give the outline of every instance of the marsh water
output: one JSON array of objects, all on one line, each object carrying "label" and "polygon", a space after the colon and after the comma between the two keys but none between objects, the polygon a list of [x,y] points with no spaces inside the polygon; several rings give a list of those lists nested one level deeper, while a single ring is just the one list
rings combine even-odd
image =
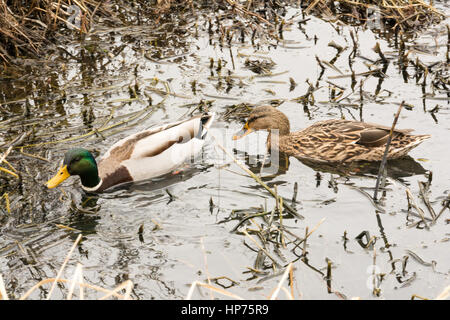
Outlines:
[{"label": "marsh water", "polygon": [[[84,281],[110,290],[128,278],[134,285],[131,297],[135,299],[184,299],[193,281],[207,282],[247,299],[266,299],[279,282],[285,265],[294,262],[294,297],[304,299],[410,299],[413,294],[433,299],[450,283],[449,210],[442,207],[450,192],[449,149],[450,125],[447,48],[449,17],[405,40],[410,60],[441,67],[442,72],[419,77],[420,71],[412,65],[402,68],[398,61],[399,45],[395,35],[372,28],[361,28],[302,14],[302,9],[293,7],[284,14],[286,23],[279,41],[262,37],[253,42],[249,33],[241,40],[237,31],[230,41],[221,39],[216,20],[203,12],[179,14],[152,27],[144,24],[112,29],[100,23],[83,39],[75,39],[67,46],[50,48],[42,61],[25,61],[26,75],[7,75],[0,81],[0,123],[2,151],[13,143],[14,149],[6,158],[20,175],[20,180],[1,172],[0,183],[4,195],[0,208],[0,271],[10,297],[18,298],[39,281],[55,277],[78,234],[84,234],[61,277],[70,279],[78,262],[82,264]],[[240,129],[245,119],[240,114],[249,105],[274,104],[290,118],[291,130],[297,131],[320,120],[336,118],[356,119],[390,126],[402,100],[406,102],[396,128],[413,128],[417,134],[432,134],[431,138],[410,152],[411,159],[387,163],[387,177],[376,205],[371,200],[379,167],[361,168],[360,174],[344,175],[307,165],[293,158],[281,162],[276,170],[260,168],[264,159],[266,135],[260,132],[234,142],[231,135]],[[162,178],[117,188],[97,196],[83,194],[78,178],[72,177],[56,189],[47,190],[45,183],[56,171],[65,152],[76,145],[91,150],[98,156],[117,140],[144,129],[188,117],[200,111],[216,112],[216,119],[206,146],[196,162]],[[217,146],[217,141],[269,185],[305,219],[286,217],[279,221],[288,231],[283,242],[267,242],[266,251],[278,262],[277,267],[259,250],[257,231],[268,225],[260,216],[236,225],[247,214],[273,210],[276,206],[274,198]],[[419,182],[428,182],[432,174],[427,198],[437,214],[443,210],[436,222],[425,226],[416,215],[408,214],[407,189],[429,220],[431,216],[420,195]],[[306,230],[315,230],[308,238],[306,247],[293,245],[294,235],[303,238]],[[389,63],[374,64],[380,57],[373,49],[377,41]],[[54,299],[66,298],[68,285],[60,285],[53,294]],[[221,20],[221,28],[244,23],[239,17]],[[49,285],[33,292],[31,299],[45,299]],[[432,85],[439,77],[447,78],[447,90]],[[194,298],[209,299],[209,291],[202,289],[194,293]],[[450,7],[444,2],[436,2],[437,8],[448,14]],[[357,39],[358,47],[355,53],[350,31]],[[366,72],[381,67],[383,75]],[[101,294],[91,290],[87,296],[94,298]],[[327,277],[327,265],[331,261],[331,277]],[[310,87],[314,88],[313,94],[304,98]],[[297,188],[296,201],[292,201],[295,184]],[[362,233],[368,237],[361,242]]]}]

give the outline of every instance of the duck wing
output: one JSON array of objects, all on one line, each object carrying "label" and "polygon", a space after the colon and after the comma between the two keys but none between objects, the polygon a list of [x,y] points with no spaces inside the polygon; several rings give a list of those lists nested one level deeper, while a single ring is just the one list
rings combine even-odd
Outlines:
[{"label": "duck wing", "polygon": [[186,120],[176,122],[148,129],[125,138],[114,144],[101,158],[98,165],[99,171],[99,175],[105,182],[107,186],[107,180],[114,181],[118,174],[129,176],[128,181],[136,181],[143,180],[158,176],[167,173],[179,166],[189,157],[194,155],[200,151],[204,143],[206,134],[214,118],[214,114],[210,113],[206,113]]},{"label": "duck wing", "polygon": [[[391,128],[377,124],[346,120],[334,120],[336,119],[318,122],[311,126],[301,131],[290,134],[285,140],[284,144],[281,145],[286,152],[300,159],[322,162],[341,162],[357,160],[365,158],[368,153],[376,153],[377,158],[379,152],[382,156],[383,151],[381,147],[385,145],[388,139]],[[393,142],[412,131],[411,129],[395,129],[393,137]]]}]

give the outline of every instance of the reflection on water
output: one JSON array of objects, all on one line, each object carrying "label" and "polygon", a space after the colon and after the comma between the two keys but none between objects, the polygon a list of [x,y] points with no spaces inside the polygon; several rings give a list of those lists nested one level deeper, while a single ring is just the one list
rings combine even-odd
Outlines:
[{"label": "reflection on water", "polygon": [[213,165],[208,165],[200,163],[185,163],[184,166],[173,172],[162,175],[158,177],[136,182],[126,183],[112,187],[102,193],[101,198],[107,198],[126,197],[129,195],[136,193],[146,193],[166,188],[177,183],[188,180],[194,176],[199,175],[208,170]]},{"label": "reflection on water", "polygon": [[[379,167],[381,162],[379,161],[372,162],[364,161],[355,162],[347,164],[322,164],[301,160],[301,162],[317,171],[327,172],[347,176],[347,175],[352,176],[378,175]],[[387,171],[387,176],[396,179],[404,177],[407,177],[424,174],[426,171],[420,164],[412,158],[408,156],[401,159],[388,160],[385,167]]]},{"label": "reflection on water", "polygon": [[[226,127],[242,127],[248,104],[257,105],[275,100],[290,118],[293,132],[317,121],[338,117],[390,124],[398,103],[406,98],[410,107],[402,111],[398,127],[411,127],[434,137],[413,152],[411,157],[387,162],[387,175],[396,181],[404,179],[416,198],[420,193],[416,183],[427,170],[433,171],[433,182],[427,193],[436,212],[441,210],[441,200],[448,195],[448,151],[446,147],[450,120],[446,100],[448,92],[415,64],[417,57],[427,67],[445,58],[447,33],[444,24],[424,35],[417,43],[406,42],[410,63],[398,65],[398,47],[393,40],[380,38],[367,29],[340,26],[312,17],[302,22],[301,12],[293,9],[287,13],[282,42],[253,47],[248,34],[243,42],[236,42],[231,29],[229,43],[222,42],[213,34],[205,37],[209,27],[222,33],[223,21],[201,24],[190,14],[181,24],[168,20],[154,30],[145,26],[117,30],[99,29],[82,42],[76,41],[50,65],[40,68],[30,67],[30,72],[21,78],[0,81],[0,144],[3,151],[11,145],[15,147],[7,159],[20,175],[20,180],[0,174],[0,270],[9,291],[19,296],[41,279],[55,277],[79,230],[85,237],[69,264],[83,263],[86,282],[109,288],[129,277],[136,285],[133,297],[147,299],[184,298],[192,280],[206,281],[205,260],[212,278],[225,276],[240,283],[231,289],[243,297],[263,299],[278,284],[279,276],[257,284],[262,275],[252,270],[256,280],[246,280],[246,273],[251,265],[270,277],[274,272],[270,262],[246,235],[231,233],[235,224],[219,223],[233,212],[242,216],[271,210],[276,206],[272,197],[228,159],[227,165],[212,165],[208,158],[158,179],[120,186],[100,195],[83,194],[78,180],[69,181],[56,190],[49,190],[43,185],[66,150],[74,144],[103,153],[116,140],[146,128],[183,117],[199,108],[207,107],[218,114],[234,110],[224,121]],[[381,283],[383,298],[409,298],[414,293],[433,298],[447,279],[410,260],[407,266],[409,273],[417,272],[418,278],[405,287],[399,287],[395,276],[406,271],[392,266],[403,262],[404,249],[411,249],[429,261],[435,259],[440,270],[447,270],[448,231],[444,225],[446,210],[430,232],[409,226],[405,218],[408,204],[402,184],[388,183],[382,200],[375,206],[351,185],[363,190],[372,190],[379,163],[359,163],[343,166],[329,166],[303,162],[281,155],[275,160],[261,154],[247,153],[250,148],[238,147],[235,153],[248,167],[301,213],[306,219],[284,219],[286,246],[274,246],[273,237],[264,242],[264,249],[284,265],[283,257],[308,257],[295,263],[295,277],[303,298],[331,298],[322,280],[329,260],[333,262],[331,285],[352,297],[374,298],[366,286],[369,266],[375,265],[385,279]],[[276,62],[270,75],[260,76],[245,67],[246,59]],[[377,41],[391,63],[379,65],[386,78],[367,70],[375,70],[378,56],[372,49]],[[261,216],[246,220],[255,239],[266,239],[259,229]],[[199,36],[180,37],[176,32],[164,32],[167,26],[187,32],[186,24],[196,27]],[[355,237],[367,230],[376,252],[360,246]],[[325,219],[304,245],[298,240],[317,225]],[[329,45],[332,40],[345,48],[338,54]],[[412,157],[428,157],[425,168]],[[357,37],[358,47],[353,49],[349,31]],[[420,43],[431,49],[429,54],[420,54]],[[415,201],[430,218],[421,199]],[[45,289],[32,298],[45,298]],[[6,192],[11,212],[6,209]],[[339,179],[335,174],[351,178]],[[268,225],[269,217],[261,224]]]},{"label": "reflection on water", "polygon": [[[265,156],[257,155],[250,155],[246,152],[240,152],[235,150],[235,153],[240,155],[244,159],[247,166],[254,173],[260,175],[263,180],[269,180],[276,176],[288,173],[290,162],[290,157],[282,153],[273,158],[269,153]],[[294,161],[298,161],[318,172],[331,173],[346,176],[377,176],[379,171],[380,161],[368,162],[370,161],[361,161],[341,164],[337,163],[320,163],[312,161],[302,160],[292,157]],[[408,177],[425,174],[427,170],[423,168],[421,164],[408,155],[400,159],[388,160],[385,167],[387,176],[396,179],[404,177]]]}]

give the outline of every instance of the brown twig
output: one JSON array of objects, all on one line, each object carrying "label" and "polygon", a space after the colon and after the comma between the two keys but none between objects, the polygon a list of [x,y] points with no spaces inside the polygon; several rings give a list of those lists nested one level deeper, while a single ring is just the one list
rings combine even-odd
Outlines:
[{"label": "brown twig", "polygon": [[[256,175],[252,172],[235,158],[232,154],[221,145],[213,135],[212,137],[218,147],[225,153],[242,169],[269,192],[276,200],[278,199],[278,195],[269,187]],[[296,217],[300,219],[304,219],[304,217],[296,212],[297,211],[290,206],[290,205],[285,202],[282,203],[283,207]]]},{"label": "brown twig", "polygon": [[402,108],[404,103],[404,101],[402,101],[394,118],[393,124],[392,124],[389,135],[386,145],[385,151],[381,162],[380,165],[378,174],[375,187],[374,195],[373,197],[374,201],[378,201],[377,200],[379,185],[384,168],[386,163],[389,150],[389,146],[390,146],[395,127]]}]

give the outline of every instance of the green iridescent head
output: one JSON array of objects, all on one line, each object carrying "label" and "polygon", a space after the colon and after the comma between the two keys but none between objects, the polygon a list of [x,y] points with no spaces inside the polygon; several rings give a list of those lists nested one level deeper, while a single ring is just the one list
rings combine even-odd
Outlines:
[{"label": "green iridescent head", "polygon": [[65,155],[63,164],[56,175],[46,183],[48,188],[53,188],[57,186],[62,182],[72,175],[76,175],[80,176],[81,180],[83,186],[88,187],[93,187],[97,185],[100,181],[98,174],[97,164],[94,157],[92,155],[88,150],[80,148],[75,148],[67,151]]}]

